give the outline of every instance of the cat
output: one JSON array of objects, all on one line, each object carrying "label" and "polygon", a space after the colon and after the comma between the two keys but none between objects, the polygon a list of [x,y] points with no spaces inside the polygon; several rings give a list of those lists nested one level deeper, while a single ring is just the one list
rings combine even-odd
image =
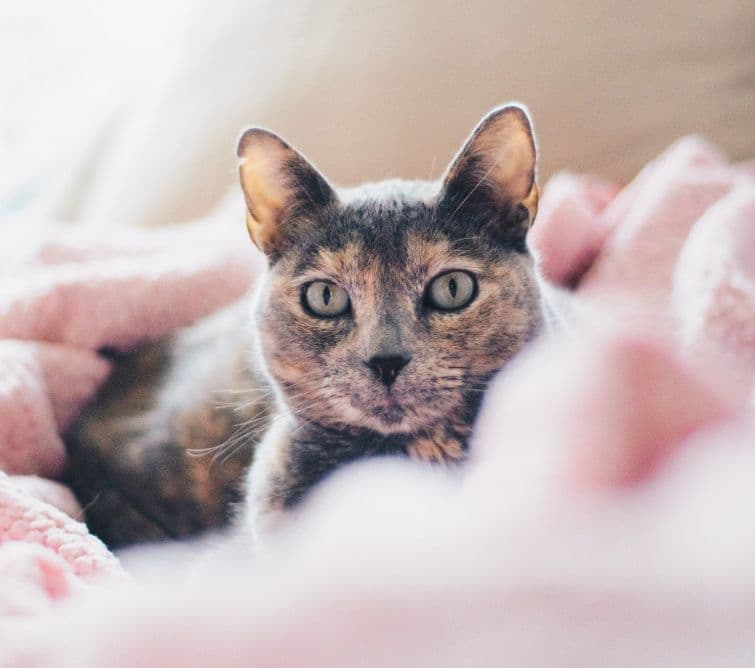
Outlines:
[{"label": "cat", "polygon": [[[180,537],[224,523],[238,502],[243,524],[257,531],[296,507],[321,480],[349,462],[374,456],[407,456],[420,461],[455,465],[464,460],[472,427],[488,382],[542,328],[543,316],[536,276],[525,238],[537,212],[536,147],[530,119],[523,106],[511,104],[494,109],[480,121],[439,182],[393,180],[338,190],[299,152],[271,131],[253,127],[242,134],[237,149],[248,232],[269,263],[250,303],[246,299],[164,343],[140,352],[140,362],[128,357],[103,394],[68,436],[72,465],[68,478],[86,507],[89,522],[111,545],[164,537]],[[211,457],[192,457],[190,451],[225,453],[238,454],[210,464]],[[251,460],[246,486],[242,487],[243,471]],[[219,396],[240,398],[220,406]]]}]

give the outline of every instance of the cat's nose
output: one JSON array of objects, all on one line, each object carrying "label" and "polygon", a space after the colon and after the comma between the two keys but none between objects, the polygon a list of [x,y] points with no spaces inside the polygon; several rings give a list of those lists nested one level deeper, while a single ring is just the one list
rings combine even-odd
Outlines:
[{"label": "cat's nose", "polygon": [[399,373],[410,361],[411,357],[403,355],[377,355],[370,358],[366,363],[381,382],[387,386],[392,385]]}]

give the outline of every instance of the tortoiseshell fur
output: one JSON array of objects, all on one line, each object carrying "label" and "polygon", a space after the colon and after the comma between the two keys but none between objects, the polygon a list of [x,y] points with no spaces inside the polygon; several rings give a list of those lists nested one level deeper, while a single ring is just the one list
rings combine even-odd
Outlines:
[{"label": "tortoiseshell fur", "polygon": [[[284,156],[278,188],[255,210],[260,180],[245,185],[251,235],[269,256],[269,269],[251,298],[185,331],[175,339],[126,359],[106,390],[67,437],[73,461],[68,478],[86,507],[88,522],[111,544],[186,535],[226,523],[242,493],[243,471],[252,460],[243,517],[255,527],[297,506],[317,483],[344,464],[368,457],[398,455],[428,462],[455,464],[464,459],[471,430],[488,382],[540,329],[542,320],[539,292],[525,238],[537,207],[537,190],[534,181],[534,146],[523,110],[513,111],[533,155],[524,175],[488,155],[495,147],[491,133],[512,132],[505,107],[484,119],[441,183],[389,181],[348,190],[333,191],[316,170],[284,142],[267,131],[251,130],[240,140],[240,153],[252,142],[267,143]],[[467,307],[450,312],[430,308],[426,295],[430,280],[447,270],[463,270],[477,278],[476,296]],[[314,280],[328,280],[348,292],[350,312],[333,318],[316,317],[304,306],[304,289]],[[376,355],[397,355],[410,359],[390,386],[380,382],[366,362]],[[282,213],[274,228],[264,227],[264,215],[280,203]],[[519,189],[521,195],[510,198],[493,176]],[[271,171],[265,154],[252,167]]]},{"label": "tortoiseshell fur", "polygon": [[66,478],[84,508],[87,525],[112,548],[138,542],[182,538],[227,524],[235,504],[243,500],[243,478],[252,456],[254,443],[260,439],[268,423],[269,391],[249,356],[250,342],[249,303],[247,299],[223,310],[171,338],[148,345],[132,354],[114,356],[115,370],[93,404],[87,408],[65,437],[70,460]]},{"label": "tortoiseshell fur", "polygon": [[[250,496],[255,497],[259,512],[285,510],[295,505],[315,483],[343,464],[366,456],[407,454],[419,460],[456,463],[464,458],[470,431],[488,381],[537,332],[541,322],[539,298],[530,256],[523,247],[523,236],[512,243],[498,238],[497,228],[459,209],[459,199],[438,202],[438,184],[392,181],[363,187],[340,195],[341,202],[322,209],[297,232],[297,242],[273,264],[258,295],[255,309],[260,353],[267,371],[277,388],[287,434],[276,435],[269,454],[262,445],[260,471],[252,474]],[[478,276],[479,294],[465,310],[443,313],[425,306],[425,289],[430,279],[447,269],[465,269]],[[301,306],[301,286],[315,278],[327,278],[345,288],[352,299],[353,315],[330,320],[308,316]],[[412,359],[389,389],[375,379],[364,361],[381,351],[405,351]]]}]

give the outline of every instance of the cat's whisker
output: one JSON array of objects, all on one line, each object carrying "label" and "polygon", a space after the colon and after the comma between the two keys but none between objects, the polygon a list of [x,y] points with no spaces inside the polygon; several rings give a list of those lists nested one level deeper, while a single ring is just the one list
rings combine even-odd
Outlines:
[{"label": "cat's whisker", "polygon": [[219,462],[222,464],[227,462],[231,457],[239,452],[245,447],[255,445],[258,441],[253,441],[248,436],[244,438],[240,436],[238,437],[223,444],[223,445],[213,456],[211,460],[212,464]]},{"label": "cat's whisker", "polygon": [[432,181],[436,166],[437,160],[437,155],[434,154],[433,157],[431,165],[430,172],[428,178],[428,180]]},{"label": "cat's whisker", "polygon": [[270,388],[264,386],[262,387],[234,388],[220,389],[212,390],[212,394],[239,394],[262,393],[267,393],[271,392]]},{"label": "cat's whisker", "polygon": [[212,461],[214,462],[228,450],[239,444],[239,447],[233,450],[230,456],[221,460],[221,464],[226,461],[242,447],[254,441],[259,441],[261,437],[261,427],[270,421],[266,414],[251,419],[238,424],[233,434],[226,440],[216,445],[205,448],[191,449],[187,450],[188,456],[197,457],[207,456],[213,454]]},{"label": "cat's whisker", "polygon": [[491,165],[479,179],[477,183],[470,190],[446,220],[450,222],[462,207],[470,198],[474,193],[488,178],[493,171],[499,164],[499,159],[495,159]]},{"label": "cat's whisker", "polygon": [[224,409],[229,409],[237,411],[242,411],[256,404],[262,404],[269,400],[272,396],[272,390],[265,388],[251,388],[247,391],[239,390],[222,390],[215,392],[218,394],[235,394],[244,395],[243,399],[231,401],[217,401],[215,404],[217,408]]},{"label": "cat's whisker", "polygon": [[230,448],[228,452],[218,460],[221,465],[226,463],[245,447],[249,444],[246,442],[240,442],[234,447]]}]

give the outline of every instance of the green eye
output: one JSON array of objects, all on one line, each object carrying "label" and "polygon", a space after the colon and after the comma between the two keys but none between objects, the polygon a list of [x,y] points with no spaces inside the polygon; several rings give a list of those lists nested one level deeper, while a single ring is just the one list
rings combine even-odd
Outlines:
[{"label": "green eye", "polygon": [[433,308],[449,311],[458,310],[468,305],[475,298],[477,291],[477,284],[475,278],[469,273],[462,271],[450,271],[436,277],[430,282],[427,292],[427,303]]},{"label": "green eye", "polygon": [[324,317],[333,317],[341,315],[347,312],[350,307],[350,301],[348,295],[344,289],[332,283],[324,281],[315,281],[307,285],[303,293],[303,300],[307,308],[316,315]]}]

